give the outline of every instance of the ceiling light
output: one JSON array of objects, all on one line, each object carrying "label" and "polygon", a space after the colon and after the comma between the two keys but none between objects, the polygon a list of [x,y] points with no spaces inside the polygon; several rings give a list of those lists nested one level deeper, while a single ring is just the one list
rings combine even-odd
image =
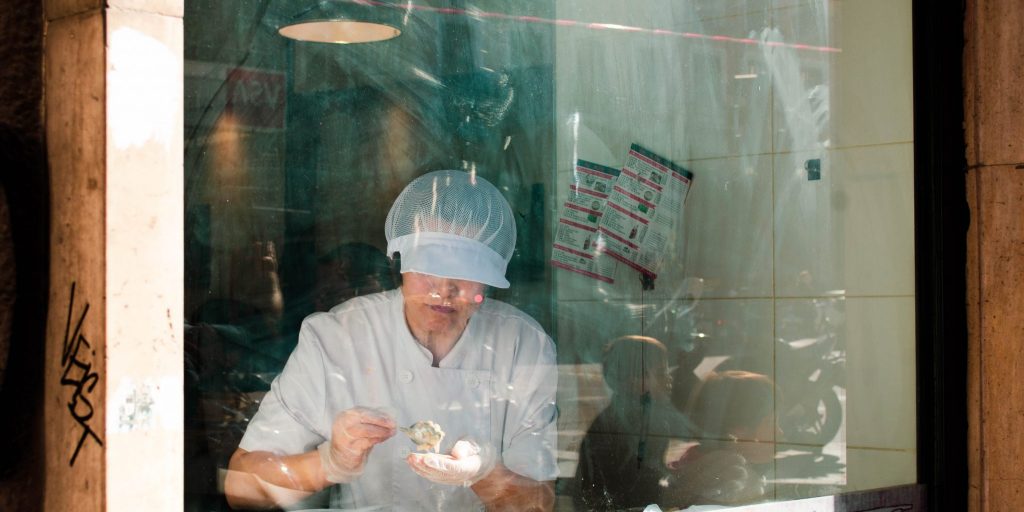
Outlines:
[{"label": "ceiling light", "polygon": [[340,44],[367,43],[391,39],[401,34],[402,18],[413,5],[411,1],[404,5],[372,0],[322,0],[309,6],[304,10],[290,17],[286,23],[277,30],[280,35],[298,41]]}]

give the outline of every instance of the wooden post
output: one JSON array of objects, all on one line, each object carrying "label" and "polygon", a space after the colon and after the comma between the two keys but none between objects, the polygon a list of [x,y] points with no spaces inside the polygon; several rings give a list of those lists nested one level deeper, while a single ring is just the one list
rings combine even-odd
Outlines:
[{"label": "wooden post", "polygon": [[183,509],[182,431],[183,145],[183,79],[182,0],[136,0],[104,4],[75,0],[46,0],[44,105],[52,207],[50,299],[46,341],[45,380],[46,510],[179,510]]}]

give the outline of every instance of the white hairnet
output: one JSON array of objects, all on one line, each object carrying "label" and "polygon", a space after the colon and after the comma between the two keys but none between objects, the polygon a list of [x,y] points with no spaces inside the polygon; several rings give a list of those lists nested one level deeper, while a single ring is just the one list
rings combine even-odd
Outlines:
[{"label": "white hairnet", "polygon": [[516,230],[512,209],[497,188],[481,177],[461,171],[443,170],[428,173],[412,181],[401,193],[392,206],[385,223],[385,233],[388,243],[387,252],[390,257],[397,251],[401,256],[401,272],[416,272],[440,277],[467,280],[501,288],[510,286],[504,274],[515,248]]}]

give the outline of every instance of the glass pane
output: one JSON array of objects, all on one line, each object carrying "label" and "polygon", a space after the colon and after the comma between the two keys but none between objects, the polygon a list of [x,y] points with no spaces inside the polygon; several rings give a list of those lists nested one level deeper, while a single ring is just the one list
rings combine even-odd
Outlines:
[{"label": "glass pane", "polygon": [[[916,452],[911,39],[910,0],[696,0],[628,3],[598,0],[513,2],[453,0],[278,2],[200,0],[186,3],[186,509],[221,510],[269,505],[287,509],[386,507],[451,511],[498,503],[566,510],[670,508],[777,501],[916,482]],[[397,200],[423,184],[420,200]],[[292,33],[313,20],[317,31]],[[502,251],[514,232],[514,252]]]}]

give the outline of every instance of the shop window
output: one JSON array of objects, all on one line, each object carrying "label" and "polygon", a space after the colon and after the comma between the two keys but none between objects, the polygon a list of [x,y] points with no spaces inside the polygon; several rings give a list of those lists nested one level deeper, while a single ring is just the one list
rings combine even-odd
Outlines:
[{"label": "shop window", "polygon": [[[311,452],[331,437],[335,415],[355,406],[371,407],[403,428],[434,417],[409,417],[410,396],[429,397],[431,408],[488,422],[481,459],[547,482],[556,510],[730,505],[789,500],[917,482],[915,343],[914,156],[910,1],[758,0],[629,3],[593,0],[528,2],[407,1],[257,2],[235,0],[185,3],[186,509],[221,510],[250,503],[237,492],[238,449],[247,430],[277,425],[256,416],[262,405],[305,437],[265,446],[278,457]],[[509,287],[490,286],[466,297],[476,314],[506,303],[550,338],[551,353],[531,361],[426,360],[423,370],[477,372],[478,401],[440,389],[414,389],[421,379],[376,359],[340,364],[326,351],[319,385],[345,388],[336,404],[325,389],[309,390],[310,404],[287,401],[308,374],[289,361],[317,320],[347,314],[344,305],[398,296],[413,286],[389,247],[384,227],[393,204],[410,182],[444,169],[493,186],[510,208],[516,242],[504,273]],[[252,491],[286,509],[395,504],[418,476],[402,456],[423,451],[400,430],[371,450],[364,469],[399,490],[358,481],[290,493],[290,477],[269,481],[279,492]],[[280,29],[302,22],[346,19],[376,24],[388,38],[343,44],[294,39]],[[446,510],[481,499],[481,489],[426,479],[415,497],[418,506]],[[402,351],[432,350],[371,336],[357,342]],[[462,434],[453,420],[436,450],[448,455]],[[477,343],[482,354],[509,340],[459,338],[455,346]],[[515,380],[514,364],[551,377]],[[408,332],[414,319],[387,317],[397,332]],[[524,453],[525,436],[551,436]],[[489,464],[463,481],[487,480]],[[352,329],[350,316],[331,328]]]}]

